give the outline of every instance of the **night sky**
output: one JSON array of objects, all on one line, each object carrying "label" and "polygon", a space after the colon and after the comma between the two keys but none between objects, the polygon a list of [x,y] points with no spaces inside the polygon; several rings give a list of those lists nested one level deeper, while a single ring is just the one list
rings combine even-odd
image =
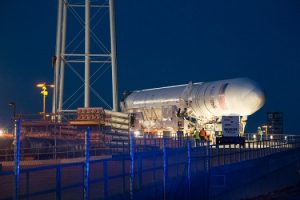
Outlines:
[{"label": "night sky", "polygon": [[[285,132],[299,134],[300,130],[298,117],[300,97],[299,81],[300,63],[300,0],[277,1],[271,0],[236,1],[224,0],[206,1],[192,0],[116,0],[117,46],[117,53],[119,76],[119,95],[126,89],[133,90],[188,83],[190,81],[201,82],[240,77],[248,77],[258,82],[265,91],[266,99],[266,104],[260,111],[249,117],[247,131],[255,131],[258,124],[266,122],[266,112],[271,111],[283,112]],[[36,83],[43,81],[52,84],[53,74],[51,63],[51,58],[55,53],[57,6],[57,0],[28,0],[24,1],[2,1],[0,9],[0,90],[1,94],[0,103],[0,126],[8,126],[13,110],[7,105],[11,101],[15,101],[17,105],[17,112],[30,114],[40,112],[42,108],[42,99],[39,89],[35,87]],[[107,70],[99,81],[94,86],[102,97],[106,99],[111,105],[110,88],[110,70]],[[66,98],[72,94],[76,87],[81,85],[79,80],[70,69],[66,69]],[[97,29],[103,36],[103,43],[109,48],[107,40],[108,30],[104,21]],[[76,33],[82,29],[69,28],[67,39],[69,43]],[[100,102],[92,95],[92,106],[102,106]],[[79,26],[74,17],[70,17],[70,26]],[[49,95],[47,108],[50,112],[51,102],[51,97]],[[73,66],[82,74],[83,66]],[[82,106],[82,100],[72,106]],[[108,18],[106,13],[102,21]],[[83,44],[77,50],[82,50]],[[98,47],[91,47],[96,51]],[[83,31],[80,37],[84,38]],[[93,71],[98,67],[94,66]]]}]

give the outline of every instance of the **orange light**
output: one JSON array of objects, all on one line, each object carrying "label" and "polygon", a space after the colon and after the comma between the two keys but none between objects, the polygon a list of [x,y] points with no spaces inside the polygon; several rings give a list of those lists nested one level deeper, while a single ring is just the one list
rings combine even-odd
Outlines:
[{"label": "orange light", "polygon": [[43,83],[38,83],[36,86],[36,87],[40,87],[41,88],[45,86],[47,84]]}]

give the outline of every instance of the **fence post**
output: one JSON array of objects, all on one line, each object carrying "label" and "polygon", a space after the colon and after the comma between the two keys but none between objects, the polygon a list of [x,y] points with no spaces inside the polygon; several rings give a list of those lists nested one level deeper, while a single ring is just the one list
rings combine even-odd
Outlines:
[{"label": "fence post", "polygon": [[122,141],[122,151],[123,155],[125,152],[125,146],[124,142],[126,141]]},{"label": "fence post", "polygon": [[268,151],[267,150],[268,153],[266,154],[270,155],[271,153],[270,154],[271,148],[270,143],[271,145],[270,140],[267,141]]},{"label": "fence post", "polygon": [[89,126],[86,130],[85,139],[85,155],[84,172],[84,199],[87,200],[88,200],[89,196],[89,178],[90,160],[90,151],[89,153],[90,147],[90,129]]},{"label": "fence post", "polygon": [[254,141],[250,143],[250,149],[251,159],[254,159]]},{"label": "fence post", "polygon": [[187,162],[188,166],[187,167],[188,183],[188,197],[190,197],[191,185],[191,142],[192,141],[188,140],[187,147],[187,159],[188,157]]},{"label": "fence post", "polygon": [[60,200],[61,198],[61,165],[58,165],[56,168],[56,200]]},{"label": "fence post", "polygon": [[223,165],[227,164],[226,163],[226,156],[227,154],[226,150],[226,146],[227,145],[223,144]]},{"label": "fence post", "polygon": [[236,144],[234,144],[234,162],[237,162],[237,158],[236,153],[237,155],[236,149],[237,151]]},{"label": "fence post", "polygon": [[251,158],[251,140],[248,144],[248,160],[252,159]]},{"label": "fence post", "polygon": [[166,145],[166,138],[163,138],[163,161],[164,177],[163,181],[164,189],[164,199],[166,199],[166,189],[168,177],[168,162],[167,158]]},{"label": "fence post", "polygon": [[57,146],[57,135],[56,124],[55,122],[54,135],[55,133],[54,144],[54,158],[56,161],[57,157],[57,151],[56,153],[57,149],[56,150]]},{"label": "fence post", "polygon": [[269,154],[273,154],[273,147],[272,143],[274,143],[270,140],[269,144],[270,143],[269,147],[270,145],[270,151],[271,153]]},{"label": "fence post", "polygon": [[19,119],[15,121],[15,134],[14,138],[15,148],[14,154],[15,160],[15,164],[14,168],[15,168],[14,172],[15,178],[15,192],[14,196],[16,200],[20,199],[19,198],[19,190],[20,172],[20,132],[21,124],[20,119]]},{"label": "fence post", "polygon": [[259,151],[258,147],[259,141],[258,140],[255,142],[256,144],[254,148],[255,150],[255,154],[256,158],[255,156],[256,160],[258,157],[258,149]]},{"label": "fence post", "polygon": [[219,144],[216,145],[217,155],[217,162],[218,164],[216,165],[220,166],[220,157],[219,152],[220,154],[219,149]]},{"label": "fence post", "polygon": [[232,152],[231,144],[229,144],[229,164],[233,163],[232,162],[232,154],[231,156]]},{"label": "fence post", "polygon": [[143,148],[143,152],[145,152],[146,142],[146,134],[144,132],[143,137],[143,146],[142,144]]},{"label": "fence post", "polygon": [[[208,141],[206,145],[206,152],[205,159],[206,157],[205,162],[206,162],[205,167],[205,185],[206,185],[205,189],[204,193],[205,191],[205,197],[206,198],[203,198],[208,200],[210,195],[209,196],[210,192],[210,164],[211,154],[210,149],[211,151],[210,147],[211,148],[209,141]],[[231,149],[231,146],[230,147]]]},{"label": "fence post", "polygon": [[262,153],[261,144],[261,139],[259,142],[259,157],[262,157]]},{"label": "fence post", "polygon": [[135,164],[135,145],[134,134],[133,130],[130,130],[130,153],[131,163],[131,167],[130,184],[130,198],[131,200],[133,199],[134,191],[133,193],[134,189],[134,181],[135,175],[134,170],[135,172],[134,168]]},{"label": "fence post", "polygon": [[263,139],[262,144],[262,157],[266,156],[265,155],[265,141]]},{"label": "fence post", "polygon": [[242,160],[241,148],[241,144],[239,144],[239,162],[243,161]]}]

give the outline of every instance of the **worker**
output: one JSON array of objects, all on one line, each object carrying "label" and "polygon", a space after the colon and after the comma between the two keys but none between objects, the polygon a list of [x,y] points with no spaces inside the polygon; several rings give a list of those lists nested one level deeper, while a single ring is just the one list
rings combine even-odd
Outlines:
[{"label": "worker", "polygon": [[210,142],[208,143],[212,142],[212,136],[211,131],[205,131],[206,135],[205,137],[205,141]]},{"label": "worker", "polygon": [[214,144],[216,143],[216,132],[215,131],[211,131],[211,143]]},{"label": "worker", "polygon": [[196,147],[199,146],[200,142],[199,131],[195,128],[193,135],[193,136],[195,140],[195,145]]},{"label": "worker", "polygon": [[263,132],[261,128],[262,127],[258,127],[257,133],[260,140],[261,142],[262,140]]},{"label": "worker", "polygon": [[191,128],[189,130],[189,137],[193,136],[194,132],[194,130],[195,129]]},{"label": "worker", "polygon": [[204,128],[202,128],[200,132],[200,137],[202,142],[203,140],[203,142],[207,140],[206,130],[205,132]]}]

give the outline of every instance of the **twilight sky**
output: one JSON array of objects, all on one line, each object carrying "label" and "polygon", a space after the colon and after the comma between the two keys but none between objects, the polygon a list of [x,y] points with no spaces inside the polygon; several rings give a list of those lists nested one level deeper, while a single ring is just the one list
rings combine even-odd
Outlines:
[{"label": "twilight sky", "polygon": [[[212,1],[188,0],[116,0],[117,46],[117,53],[119,73],[119,90],[120,96],[125,89],[130,90],[142,89],[194,82],[210,81],[240,77],[248,77],[258,82],[265,91],[266,99],[266,104],[260,111],[249,117],[247,131],[256,130],[257,125],[266,121],[266,112],[279,111],[284,113],[284,126],[287,133],[300,133],[298,122],[300,95],[299,83],[300,61],[300,0],[264,0],[243,1],[237,0],[216,0]],[[51,58],[55,52],[57,5],[57,0],[41,0],[11,1],[1,1],[0,14],[0,126],[7,126],[13,110],[6,105],[11,101],[15,101],[17,105],[17,112],[29,114],[40,112],[42,107],[42,98],[35,84],[41,81],[52,82],[53,74],[51,66]],[[93,86],[106,101],[111,105],[110,88],[110,70],[104,66],[98,74],[104,73],[101,78]],[[101,41],[109,48],[107,40],[108,30],[105,22],[108,13],[103,10],[99,12],[94,11],[93,23],[101,22],[95,27],[95,33],[102,36]],[[82,84],[70,69],[66,69],[66,87],[65,100]],[[81,28],[72,11],[68,14],[70,29],[68,27],[67,44],[73,39]],[[67,51],[80,52],[84,47],[81,41],[84,36],[82,31],[76,40],[68,46]],[[104,105],[92,94],[92,106],[99,106]],[[83,73],[83,65],[73,65],[79,73]],[[50,112],[51,102],[51,97],[49,95],[47,108]],[[83,106],[81,99],[72,106]],[[92,66],[92,73],[98,70],[99,66]],[[99,48],[92,44],[92,50],[96,52]],[[79,91],[75,98],[81,95],[83,90]],[[82,15],[80,9],[75,11]]]}]

